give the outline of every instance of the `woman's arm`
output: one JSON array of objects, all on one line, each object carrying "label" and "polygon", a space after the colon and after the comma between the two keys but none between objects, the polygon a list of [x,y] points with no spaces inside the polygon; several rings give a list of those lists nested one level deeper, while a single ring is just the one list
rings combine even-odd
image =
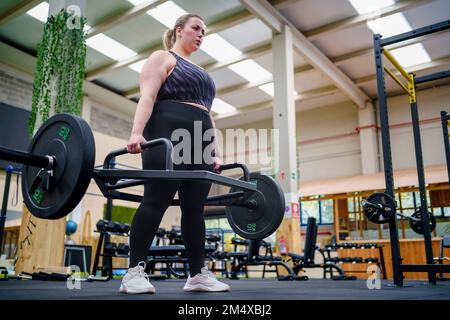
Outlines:
[{"label": "woman's arm", "polygon": [[128,152],[133,153],[137,153],[141,152],[140,143],[145,142],[145,140],[142,135],[145,127],[152,113],[154,104],[158,93],[161,86],[166,79],[169,71],[173,68],[169,53],[161,50],[156,51],[148,58],[143,67],[140,74],[140,92],[141,96],[137,105],[134,117],[133,125],[130,139],[127,146]]}]

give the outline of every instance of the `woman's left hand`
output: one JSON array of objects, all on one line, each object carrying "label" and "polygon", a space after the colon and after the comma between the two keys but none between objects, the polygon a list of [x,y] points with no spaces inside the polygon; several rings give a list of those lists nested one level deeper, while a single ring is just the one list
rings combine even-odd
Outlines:
[{"label": "woman's left hand", "polygon": [[219,174],[222,172],[219,169],[222,164],[222,162],[220,158],[218,157],[214,157],[213,160],[214,167],[214,171]]}]

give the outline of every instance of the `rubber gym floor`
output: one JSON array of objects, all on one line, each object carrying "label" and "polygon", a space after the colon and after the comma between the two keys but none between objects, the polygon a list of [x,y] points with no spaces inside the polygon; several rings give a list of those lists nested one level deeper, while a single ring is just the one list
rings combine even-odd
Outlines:
[{"label": "rubber gym floor", "polygon": [[120,279],[114,279],[107,282],[81,282],[81,288],[69,290],[65,282],[30,280],[18,280],[12,279],[0,282],[0,300],[150,300],[283,300],[450,300],[450,281],[438,282],[436,286],[431,286],[425,281],[405,281],[405,287],[391,287],[392,281],[381,280],[381,290],[368,290],[366,280],[359,280],[337,281],[326,279],[310,279],[306,281],[279,281],[275,279],[257,279],[223,280],[231,286],[231,291],[222,293],[186,293],[182,291],[185,280],[176,279],[152,281],[156,289],[156,294],[130,295],[119,293]]}]

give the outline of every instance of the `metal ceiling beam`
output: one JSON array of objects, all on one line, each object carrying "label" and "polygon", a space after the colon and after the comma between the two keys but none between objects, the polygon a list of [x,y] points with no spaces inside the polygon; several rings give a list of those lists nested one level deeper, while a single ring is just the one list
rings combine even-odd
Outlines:
[{"label": "metal ceiling beam", "polygon": [[126,22],[140,15],[145,14],[149,10],[167,1],[168,0],[148,0],[143,2],[138,5],[134,6],[127,10],[116,15],[109,17],[105,19],[99,23],[91,27],[88,31],[86,38],[90,38],[98,34],[108,30],[118,25]]},{"label": "metal ceiling beam", "polygon": [[[221,89],[216,92],[218,96],[227,94],[233,92],[249,89],[255,88],[273,81],[272,78],[268,78],[258,82],[247,83],[229,86]],[[433,61],[410,67],[405,69],[407,72],[412,73],[429,70],[437,67],[450,65],[450,55]],[[368,84],[376,80],[376,74],[371,75],[367,76],[356,79],[354,81],[356,85],[361,86]],[[295,69],[295,76],[297,76],[309,69],[309,66],[302,66]],[[395,75],[399,76],[401,74],[397,71],[392,71]],[[323,90],[320,87],[319,90]]]},{"label": "metal ceiling beam", "polygon": [[281,10],[286,8],[298,2],[305,1],[303,0],[269,0],[270,4],[276,8],[277,10]]},{"label": "metal ceiling beam", "polygon": [[284,19],[279,12],[274,9],[270,3],[265,0],[240,0],[240,3],[249,11],[255,16],[257,17],[272,30],[277,33],[281,33],[283,24],[285,24]]},{"label": "metal ceiling beam", "polygon": [[392,5],[381,9],[374,12],[370,12],[366,14],[362,15],[357,15],[327,24],[311,30],[304,32],[304,35],[310,40],[314,40],[320,37],[337,31],[356,26],[360,25],[365,24],[369,21],[380,18],[384,17],[422,5],[435,1],[436,0],[400,0]]},{"label": "metal ceiling beam", "polygon": [[37,5],[43,1],[41,0],[24,0],[12,8],[1,15],[0,16],[0,26],[1,26],[7,23],[13,19],[19,16],[20,16]]},{"label": "metal ceiling beam", "polygon": [[[338,93],[340,89],[333,85],[329,85],[317,88],[301,92],[294,98],[297,101],[304,101],[324,96]],[[238,108],[235,112],[222,115],[218,115],[214,117],[215,121],[227,118],[240,116],[243,113],[248,114],[249,112],[260,111],[267,108],[271,108],[273,103],[271,99],[263,102]],[[442,58],[429,62],[407,68],[406,71],[410,73],[414,73],[423,71],[426,72],[434,68],[444,66],[450,66],[450,55]],[[372,74],[355,80],[355,83],[359,86],[366,85],[376,81],[376,75]],[[396,70],[395,74],[399,72]]]},{"label": "metal ceiling beam", "polygon": [[[118,112],[126,115],[132,117],[136,108],[137,103],[114,92],[92,82],[84,80],[83,87],[84,94]],[[0,42],[0,61],[14,69],[29,76],[32,82],[34,78],[36,61],[36,57],[4,42]]]},{"label": "metal ceiling beam", "polygon": [[[228,66],[241,61],[248,59],[253,59],[268,53],[271,52],[271,44],[270,42],[244,52],[241,56],[231,58],[220,62],[216,62],[202,65],[200,66],[209,72],[228,67]],[[134,97],[138,95],[140,91],[140,87],[136,87],[124,92],[124,96],[128,98]]]},{"label": "metal ceiling beam", "polygon": [[97,78],[101,75],[122,68],[127,67],[137,62],[149,57],[151,53],[157,50],[163,49],[162,43],[144,50],[140,52],[136,55],[123,60],[114,62],[97,68],[93,70],[86,73],[85,79],[89,81],[95,80]]},{"label": "metal ceiling beam", "polygon": [[[219,62],[202,65],[203,68],[210,72],[227,67],[232,64],[248,59],[252,59],[256,57],[268,54],[272,51],[271,46],[271,42],[267,42],[258,47],[245,52],[240,56],[221,62]],[[373,47],[368,47],[363,49],[358,50],[335,57],[330,59],[336,66],[340,66],[353,59],[373,54]],[[223,88],[217,91],[217,95],[226,94],[234,90],[240,90],[242,85],[244,88],[253,86],[243,83]],[[390,50],[421,42],[425,39],[423,37],[410,40],[408,43],[398,44],[390,46]],[[304,65],[300,67],[297,67],[294,72],[297,76],[299,72],[310,72],[316,69],[310,65]],[[137,87],[125,92],[124,95],[128,98],[136,97],[139,93],[139,87]],[[428,36],[428,40],[432,37],[437,37],[439,34]],[[261,85],[272,81],[273,80],[260,83],[258,84]],[[93,80],[89,78],[89,73],[88,75],[87,80]],[[118,65],[122,63],[118,61]]]},{"label": "metal ceiling beam", "polygon": [[[223,115],[218,115],[214,116],[214,121],[219,121],[224,119],[228,119],[234,117],[240,117],[242,114],[246,114],[254,112],[262,111],[267,109],[271,109],[273,105],[273,100],[269,100],[257,104],[253,104],[248,106],[242,107],[233,112],[228,113]],[[339,92],[339,89],[332,85],[327,86],[306,91],[294,97],[294,101],[305,101],[316,98],[333,94]]]},{"label": "metal ceiling beam", "polygon": [[[268,83],[273,82],[273,77],[268,77],[268,78],[255,82],[248,82],[242,83],[235,85],[231,85],[218,90],[217,89],[216,95],[218,96],[222,96],[229,93],[242,90],[254,88]],[[295,68],[294,71],[294,75],[296,76],[304,72],[306,72],[313,69],[312,67],[308,65],[303,65],[305,66],[300,66]]]},{"label": "metal ceiling beam", "polygon": [[248,59],[253,59],[262,56],[271,52],[273,48],[270,41],[259,46],[243,52],[240,56],[227,59],[226,60],[209,63],[202,65],[203,68],[209,72],[211,72],[228,67],[229,66],[238,62]]},{"label": "metal ceiling beam", "polygon": [[364,93],[354,82],[327,57],[317,48],[296,28],[273,7],[266,1],[258,0],[240,0],[241,3],[250,11],[257,16],[275,32],[280,32],[282,23],[290,27],[293,37],[293,43],[296,50],[304,56],[307,61],[316,68],[320,70],[330,78],[332,82],[348,96],[355,104],[361,108],[365,108],[367,103],[371,102],[371,98]]},{"label": "metal ceiling beam", "polygon": [[[163,48],[162,43],[141,51],[138,55],[122,61],[110,63],[100,67],[87,73],[86,79],[91,81],[97,78],[101,75],[117,69],[123,68],[148,57],[152,52]],[[232,64],[242,61],[246,59],[251,59],[271,52],[271,41],[268,41],[260,46],[251,50],[245,52],[242,56],[233,58],[226,61],[208,63],[201,66],[210,72],[223,68],[225,68]],[[216,22],[207,27],[207,34],[212,33],[219,32],[228,28],[249,20],[254,17],[248,10],[243,10],[231,16]],[[373,53],[373,48],[369,47],[337,57],[329,59],[337,65],[353,58]],[[278,0],[275,7],[278,9],[302,0]],[[419,42],[424,39],[414,39],[408,43],[402,43],[391,46],[391,49]]]},{"label": "metal ceiling beam", "polygon": [[[125,60],[106,64],[87,73],[86,79],[91,81],[103,74],[118,69],[123,68],[148,57],[153,51],[163,49],[163,44],[161,42],[153,46],[138,53],[137,55]],[[247,10],[244,9],[236,13],[207,25],[206,31],[206,35],[220,32],[234,26],[238,25],[255,18],[253,14]],[[102,28],[102,32],[106,31],[109,28],[117,26],[117,24],[129,20],[114,21],[114,17],[107,19],[103,22],[93,27],[92,30],[100,25],[105,24]],[[277,0],[275,6],[277,8],[282,8],[286,6],[302,0]],[[125,12],[115,16],[119,17],[126,14]],[[147,11],[139,10],[141,14]],[[220,68],[218,65],[213,68]],[[214,64],[213,62],[208,65]],[[270,45],[270,42],[266,43]],[[140,5],[146,4],[144,3]],[[245,60],[243,59],[239,61]],[[231,64],[236,62],[232,62]]]}]

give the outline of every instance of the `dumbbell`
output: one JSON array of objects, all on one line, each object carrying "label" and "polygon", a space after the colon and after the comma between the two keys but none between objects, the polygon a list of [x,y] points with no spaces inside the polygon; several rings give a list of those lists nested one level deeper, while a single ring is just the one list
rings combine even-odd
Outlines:
[{"label": "dumbbell", "polygon": [[113,232],[115,233],[119,233],[120,231],[120,223],[113,221],[109,221],[109,223],[107,225],[107,231]]},{"label": "dumbbell", "polygon": [[110,242],[106,244],[104,248],[104,253],[106,254],[115,255],[115,254],[117,250],[117,244],[112,242]]},{"label": "dumbbell", "polygon": [[363,261],[366,263],[370,263],[368,264],[373,263],[378,263],[378,258],[367,258]]},{"label": "dumbbell", "polygon": [[130,225],[125,223],[119,223],[118,231],[119,233],[123,233],[127,234],[130,230]]},{"label": "dumbbell", "polygon": [[98,221],[96,225],[97,229],[97,231],[101,232],[103,231],[107,231],[108,227],[107,227],[110,221],[108,220],[104,220],[102,219]]},{"label": "dumbbell", "polygon": [[163,238],[166,234],[166,230],[163,228],[158,228],[158,229],[156,233],[156,237],[161,238]]},{"label": "dumbbell", "polygon": [[221,237],[217,235],[213,234],[209,234],[205,236],[205,240],[209,242],[217,242],[221,240]]},{"label": "dumbbell", "polygon": [[124,243],[119,243],[116,250],[117,254],[124,255],[128,255],[128,254],[130,250],[130,246],[128,244]]}]

